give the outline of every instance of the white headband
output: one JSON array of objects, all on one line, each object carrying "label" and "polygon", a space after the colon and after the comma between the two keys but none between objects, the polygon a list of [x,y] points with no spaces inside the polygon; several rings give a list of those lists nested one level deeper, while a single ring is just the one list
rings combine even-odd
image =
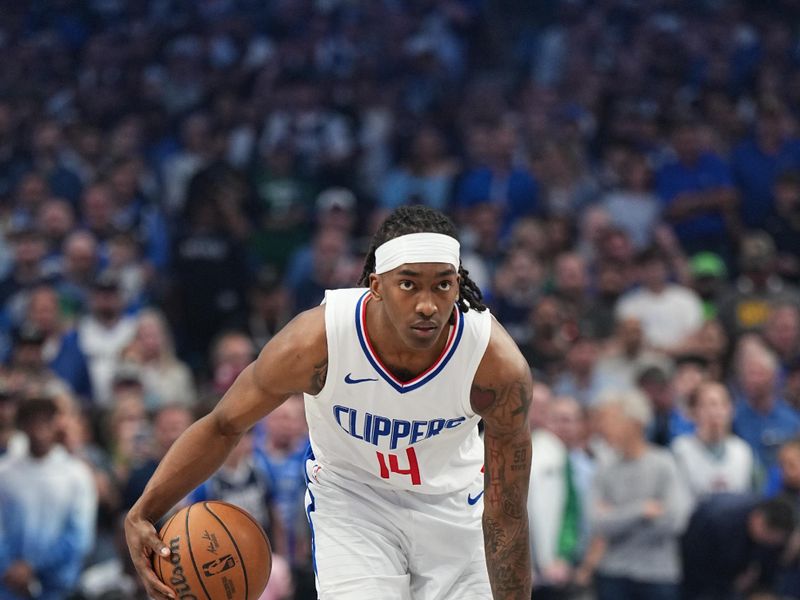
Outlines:
[{"label": "white headband", "polygon": [[392,239],[379,246],[375,251],[375,274],[385,273],[407,263],[443,263],[450,264],[457,272],[460,264],[460,244],[456,239],[450,236],[437,233],[424,232],[404,235]]}]

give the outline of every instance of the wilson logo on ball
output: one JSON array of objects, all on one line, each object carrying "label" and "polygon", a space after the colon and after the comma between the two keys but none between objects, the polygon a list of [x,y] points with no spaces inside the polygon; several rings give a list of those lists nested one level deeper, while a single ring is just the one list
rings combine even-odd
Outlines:
[{"label": "wilson logo on ball", "polygon": [[211,576],[216,575],[234,567],[236,564],[234,557],[231,555],[227,555],[216,559],[215,559],[202,565],[203,572],[207,576]]},{"label": "wilson logo on ball", "polygon": [[169,561],[172,565],[172,572],[169,581],[181,600],[198,600],[196,596],[192,594],[186,578],[181,564],[180,543],[180,537],[178,536],[169,540],[169,547],[171,552]]}]

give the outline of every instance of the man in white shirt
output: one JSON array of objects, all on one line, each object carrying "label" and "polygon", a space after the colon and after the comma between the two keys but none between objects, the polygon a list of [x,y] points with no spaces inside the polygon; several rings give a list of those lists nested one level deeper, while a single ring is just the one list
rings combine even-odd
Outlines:
[{"label": "man in white shirt", "polygon": [[649,249],[640,254],[637,259],[640,287],[622,297],[618,303],[616,309],[617,319],[636,318],[642,323],[645,341],[651,348],[668,351],[676,347],[701,327],[703,320],[703,309],[701,300],[692,290],[680,285],[669,283],[667,262],[656,249]]}]

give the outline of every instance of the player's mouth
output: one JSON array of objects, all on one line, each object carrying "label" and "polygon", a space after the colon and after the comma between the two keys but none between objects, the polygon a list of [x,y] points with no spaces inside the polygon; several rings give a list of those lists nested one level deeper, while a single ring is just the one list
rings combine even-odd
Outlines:
[{"label": "player's mouth", "polygon": [[438,330],[438,326],[434,323],[430,322],[423,323],[418,323],[410,327],[418,336],[428,338],[434,336]]}]

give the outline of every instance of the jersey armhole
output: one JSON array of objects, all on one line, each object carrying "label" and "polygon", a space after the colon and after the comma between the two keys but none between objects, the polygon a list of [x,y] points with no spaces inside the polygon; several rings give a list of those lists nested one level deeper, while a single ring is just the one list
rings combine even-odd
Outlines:
[{"label": "jersey armhole", "polygon": [[[491,336],[492,324],[494,320],[494,316],[486,309],[486,313],[477,313],[479,316],[475,323],[474,327],[476,335],[476,342],[468,363],[468,372],[470,376],[465,378],[465,384],[466,388],[462,396],[464,414],[473,419],[477,414],[473,409],[471,405],[471,391],[475,376],[488,346]],[[466,320],[466,314],[462,315]]]}]

